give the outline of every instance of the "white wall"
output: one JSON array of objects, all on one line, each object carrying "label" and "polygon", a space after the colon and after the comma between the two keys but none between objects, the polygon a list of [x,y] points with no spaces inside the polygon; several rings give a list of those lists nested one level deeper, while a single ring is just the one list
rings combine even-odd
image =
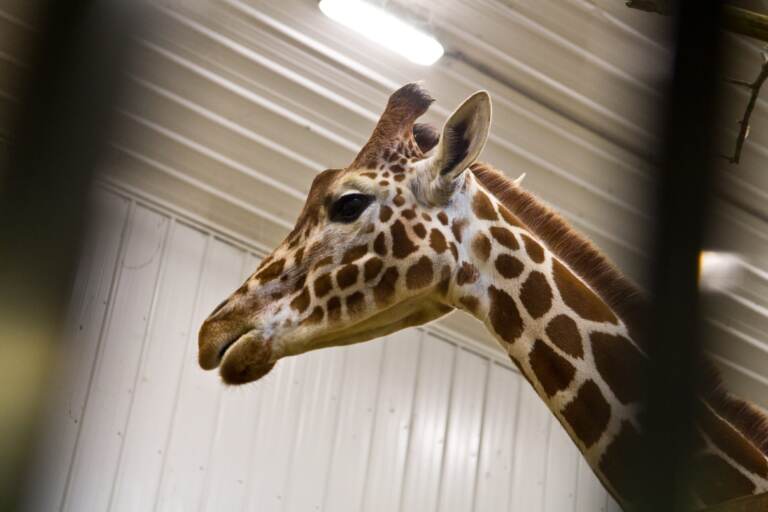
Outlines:
[{"label": "white wall", "polygon": [[78,273],[63,357],[69,376],[57,380],[47,422],[50,427],[43,442],[28,509],[36,511],[184,511],[195,510],[314,511],[470,511],[475,510],[590,511],[616,509],[559,424],[509,362],[479,346],[455,341],[430,329],[411,329],[381,340],[344,348],[328,349],[281,361],[263,381],[239,388],[224,388],[214,372],[203,372],[196,364],[196,330],[209,311],[256,267],[258,257],[247,244],[224,237],[195,222],[111,188],[98,187],[91,238]]}]

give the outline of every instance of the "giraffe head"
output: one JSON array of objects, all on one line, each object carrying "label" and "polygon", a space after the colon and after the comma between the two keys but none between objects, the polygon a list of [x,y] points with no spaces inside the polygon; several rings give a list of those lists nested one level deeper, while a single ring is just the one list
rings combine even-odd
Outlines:
[{"label": "giraffe head", "polygon": [[450,218],[454,200],[461,190],[463,171],[476,160],[488,136],[491,112],[489,95],[482,91],[472,95],[448,118],[440,134],[430,126],[414,123],[428,108],[433,100],[418,84],[409,84],[393,93],[370,138],[349,167],[327,170],[315,177],[303,209],[293,230],[247,281],[209,315],[199,332],[199,364],[205,369],[219,368],[224,382],[238,384],[260,379],[280,358],[323,347],[348,344],[373,339],[407,327],[422,324],[445,314],[453,308],[448,296],[459,258]]}]

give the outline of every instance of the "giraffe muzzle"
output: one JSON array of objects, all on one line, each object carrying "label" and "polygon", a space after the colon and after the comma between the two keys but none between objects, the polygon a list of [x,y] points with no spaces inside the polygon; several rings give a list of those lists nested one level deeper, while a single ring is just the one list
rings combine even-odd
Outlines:
[{"label": "giraffe muzzle", "polygon": [[220,325],[205,323],[200,331],[198,359],[201,367],[206,370],[212,370],[218,368],[223,381],[228,384],[241,384],[257,380],[265,375],[274,365],[272,343],[261,336],[258,330],[252,329],[245,332],[241,330],[230,331],[222,329]]},{"label": "giraffe muzzle", "polygon": [[271,342],[263,338],[255,331],[250,331],[225,347],[221,352],[219,372],[222,379],[226,384],[235,385],[256,381],[264,376],[274,367],[275,363],[272,358],[273,354]]}]

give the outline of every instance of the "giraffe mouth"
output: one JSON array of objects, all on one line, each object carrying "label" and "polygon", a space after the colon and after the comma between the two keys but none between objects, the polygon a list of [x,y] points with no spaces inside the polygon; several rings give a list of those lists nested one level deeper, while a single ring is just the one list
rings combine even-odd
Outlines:
[{"label": "giraffe mouth", "polygon": [[224,344],[219,351],[220,359],[219,374],[225,384],[238,385],[258,380],[267,374],[274,366],[276,362],[272,360],[272,343],[259,335],[256,331],[252,330]]},{"label": "giraffe mouth", "polygon": [[227,342],[224,343],[219,349],[217,355],[218,361],[220,362],[223,360],[226,353],[242,336],[237,337],[233,338]]}]

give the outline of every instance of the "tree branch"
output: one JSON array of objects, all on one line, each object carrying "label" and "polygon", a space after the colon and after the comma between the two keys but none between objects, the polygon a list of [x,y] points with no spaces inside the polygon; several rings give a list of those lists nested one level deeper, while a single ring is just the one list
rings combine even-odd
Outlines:
[{"label": "tree branch", "polygon": [[654,12],[666,15],[670,14],[669,6],[667,0],[627,0],[626,5],[627,7],[648,12]]},{"label": "tree branch", "polygon": [[[768,15],[755,12],[729,5],[724,5],[722,13],[722,25],[724,29],[737,34],[768,42]],[[732,79],[728,82],[750,90],[750,98],[742,118],[739,122],[740,126],[735,148],[732,156],[721,155],[728,161],[733,164],[739,163],[743,146],[749,135],[750,127],[749,122],[762,86],[768,77],[768,46],[763,52],[763,64],[760,72],[753,82]],[[667,15],[671,13],[669,0],[626,0],[627,7],[639,10]]]},{"label": "tree branch", "polygon": [[732,6],[725,6],[722,19],[723,26],[726,30],[763,41],[768,43],[768,16],[763,14]]},{"label": "tree branch", "polygon": [[733,156],[724,156],[724,158],[734,165],[739,163],[743,145],[749,135],[750,126],[749,121],[753,111],[762,86],[768,77],[768,53],[762,52],[763,62],[760,72],[753,82],[749,83],[741,80],[728,80],[732,83],[746,88],[751,91],[749,100],[742,119],[739,121],[740,127]]}]

